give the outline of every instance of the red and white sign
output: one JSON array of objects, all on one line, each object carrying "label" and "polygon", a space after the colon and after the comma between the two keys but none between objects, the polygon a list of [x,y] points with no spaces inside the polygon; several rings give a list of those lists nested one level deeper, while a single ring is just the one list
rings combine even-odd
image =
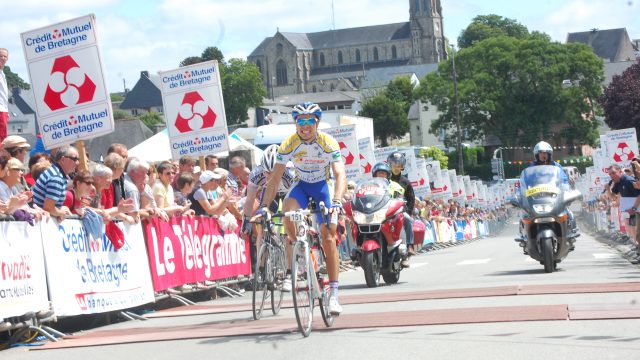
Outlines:
[{"label": "red and white sign", "polygon": [[387,163],[387,157],[392,153],[396,151],[397,151],[397,147],[393,146],[387,146],[389,147],[375,148],[374,151],[375,161],[376,163],[383,162]]},{"label": "red and white sign", "polygon": [[441,169],[440,162],[436,160],[426,162],[426,167],[430,182],[431,193],[434,198],[443,198],[444,194],[448,189],[443,179]]},{"label": "red and white sign", "polygon": [[362,172],[360,162],[360,157],[359,146],[356,135],[356,129],[355,125],[345,125],[343,126],[335,127],[324,129],[322,131],[332,136],[339,143],[345,168],[347,180],[356,180],[360,177]]},{"label": "red and white sign", "polygon": [[606,147],[608,160],[613,164],[616,164],[622,167],[626,167],[630,166],[631,161],[633,158],[638,156],[638,145],[635,128],[629,128],[618,130],[610,131],[606,133]]},{"label": "red and white sign", "polygon": [[39,127],[45,147],[51,148],[104,135],[113,131],[114,125],[111,102],[104,75],[104,68],[96,35],[95,15],[91,14],[86,16],[22,33],[21,38],[35,99],[36,111]]},{"label": "red and white sign", "polygon": [[459,199],[462,193],[458,182],[456,170],[454,169],[449,169],[448,172],[449,178],[449,182],[451,186],[452,197],[457,200]]},{"label": "red and white sign", "polygon": [[423,158],[417,158],[415,159],[417,175],[417,180],[415,186],[412,182],[412,186],[414,187],[414,192],[416,196],[425,197],[431,195],[430,183],[430,179],[426,167],[426,160]]},{"label": "red and white sign", "polygon": [[177,159],[184,155],[189,155],[195,157],[208,155],[230,150],[228,133],[218,65],[218,61],[209,61],[160,73],[161,88],[165,118],[169,135],[172,158]]},{"label": "red and white sign", "polygon": [[445,200],[450,200],[453,196],[452,185],[450,181],[449,172],[447,169],[443,169],[445,170],[441,170],[441,178],[443,181],[444,186],[443,188],[442,195]]},{"label": "red and white sign", "polygon": [[370,137],[366,137],[364,138],[358,139],[359,155],[360,159],[361,173],[362,171],[361,178],[369,178],[372,176],[371,172],[373,167],[375,164],[375,156],[373,150],[373,146],[372,141]]},{"label": "red and white sign", "polygon": [[216,219],[205,217],[172,217],[168,223],[155,218],[145,223],[144,228],[146,236],[149,261],[155,291],[160,291],[187,283],[199,282],[207,280],[215,280],[243,275],[248,275],[251,271],[249,247],[249,242],[239,238],[238,231],[224,234],[220,229]]}]

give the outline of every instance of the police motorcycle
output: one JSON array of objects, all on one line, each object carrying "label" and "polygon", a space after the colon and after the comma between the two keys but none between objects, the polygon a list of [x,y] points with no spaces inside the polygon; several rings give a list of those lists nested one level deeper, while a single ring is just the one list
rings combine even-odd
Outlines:
[{"label": "police motorcycle", "polygon": [[364,271],[367,287],[378,287],[380,274],[387,284],[398,283],[402,268],[401,263],[403,256],[406,252],[406,246],[399,236],[403,230],[404,214],[404,199],[394,199],[389,189],[389,183],[386,178],[374,178],[363,180],[356,185],[353,199],[344,206],[345,212],[352,224],[351,229],[353,237],[356,241],[357,247],[352,250],[351,259],[358,262]]},{"label": "police motorcycle", "polygon": [[522,173],[520,179],[520,189],[515,198],[511,200],[511,204],[522,209],[525,213],[520,223],[521,237],[514,240],[523,248],[524,253],[542,264],[546,273],[556,271],[557,264],[563,260],[573,248],[574,241],[578,235],[571,223],[568,207],[572,202],[582,198],[582,194],[577,190],[573,190],[567,185],[562,183],[562,170],[558,167],[550,165],[542,165],[526,168]]}]

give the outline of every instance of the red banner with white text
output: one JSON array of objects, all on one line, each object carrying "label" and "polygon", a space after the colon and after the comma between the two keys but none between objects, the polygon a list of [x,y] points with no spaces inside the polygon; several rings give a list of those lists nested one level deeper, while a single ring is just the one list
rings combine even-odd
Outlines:
[{"label": "red banner with white text", "polygon": [[250,274],[251,270],[250,261],[249,242],[240,238],[237,232],[224,232],[219,226],[216,219],[205,217],[174,217],[167,222],[154,218],[144,223],[144,227],[154,290],[159,291],[184,284],[212,280],[216,280]]}]

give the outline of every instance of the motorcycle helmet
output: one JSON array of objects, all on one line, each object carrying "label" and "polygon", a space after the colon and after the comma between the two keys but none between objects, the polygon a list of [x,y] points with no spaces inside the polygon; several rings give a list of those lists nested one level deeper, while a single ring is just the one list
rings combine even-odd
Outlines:
[{"label": "motorcycle helmet", "polygon": [[318,104],[311,102],[306,102],[295,105],[293,108],[292,113],[293,120],[296,121],[299,115],[306,115],[311,114],[316,116],[320,120],[322,113],[322,111]]},{"label": "motorcycle helmet", "polygon": [[266,148],[263,154],[261,161],[261,165],[265,170],[266,171],[271,172],[273,169],[276,163],[276,159],[279,147],[278,145],[274,144],[272,144]]},{"label": "motorcycle helmet", "polygon": [[387,160],[387,164],[392,165],[397,164],[395,165],[400,165],[403,169],[406,163],[406,158],[404,153],[398,152],[397,151],[388,155]]},{"label": "motorcycle helmet", "polygon": [[380,163],[375,164],[372,170],[372,176],[375,177],[375,176],[378,171],[382,171],[386,172],[386,178],[388,179],[391,175],[391,170],[389,165],[383,162],[378,162]]},{"label": "motorcycle helmet", "polygon": [[534,148],[534,156],[536,161],[540,161],[539,158],[539,153],[544,152],[548,154],[548,161],[550,164],[553,160],[552,161],[553,150],[552,146],[549,143],[542,141],[538,143],[537,143]]}]

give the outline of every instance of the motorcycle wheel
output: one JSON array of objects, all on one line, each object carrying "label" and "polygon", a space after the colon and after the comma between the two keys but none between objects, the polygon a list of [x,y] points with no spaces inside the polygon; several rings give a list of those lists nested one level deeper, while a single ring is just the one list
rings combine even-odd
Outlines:
[{"label": "motorcycle wheel", "polygon": [[376,251],[370,251],[363,254],[361,258],[361,266],[364,272],[365,276],[365,280],[368,287],[376,287],[379,285],[380,269],[380,262],[378,254]]},{"label": "motorcycle wheel", "polygon": [[546,273],[550,273],[554,271],[555,265],[553,257],[553,244],[551,238],[545,238],[542,242],[542,252],[544,265],[544,269]]},{"label": "motorcycle wheel", "polygon": [[394,284],[398,283],[400,276],[400,269],[396,270],[394,270],[390,272],[383,272],[382,276],[386,284]]}]

